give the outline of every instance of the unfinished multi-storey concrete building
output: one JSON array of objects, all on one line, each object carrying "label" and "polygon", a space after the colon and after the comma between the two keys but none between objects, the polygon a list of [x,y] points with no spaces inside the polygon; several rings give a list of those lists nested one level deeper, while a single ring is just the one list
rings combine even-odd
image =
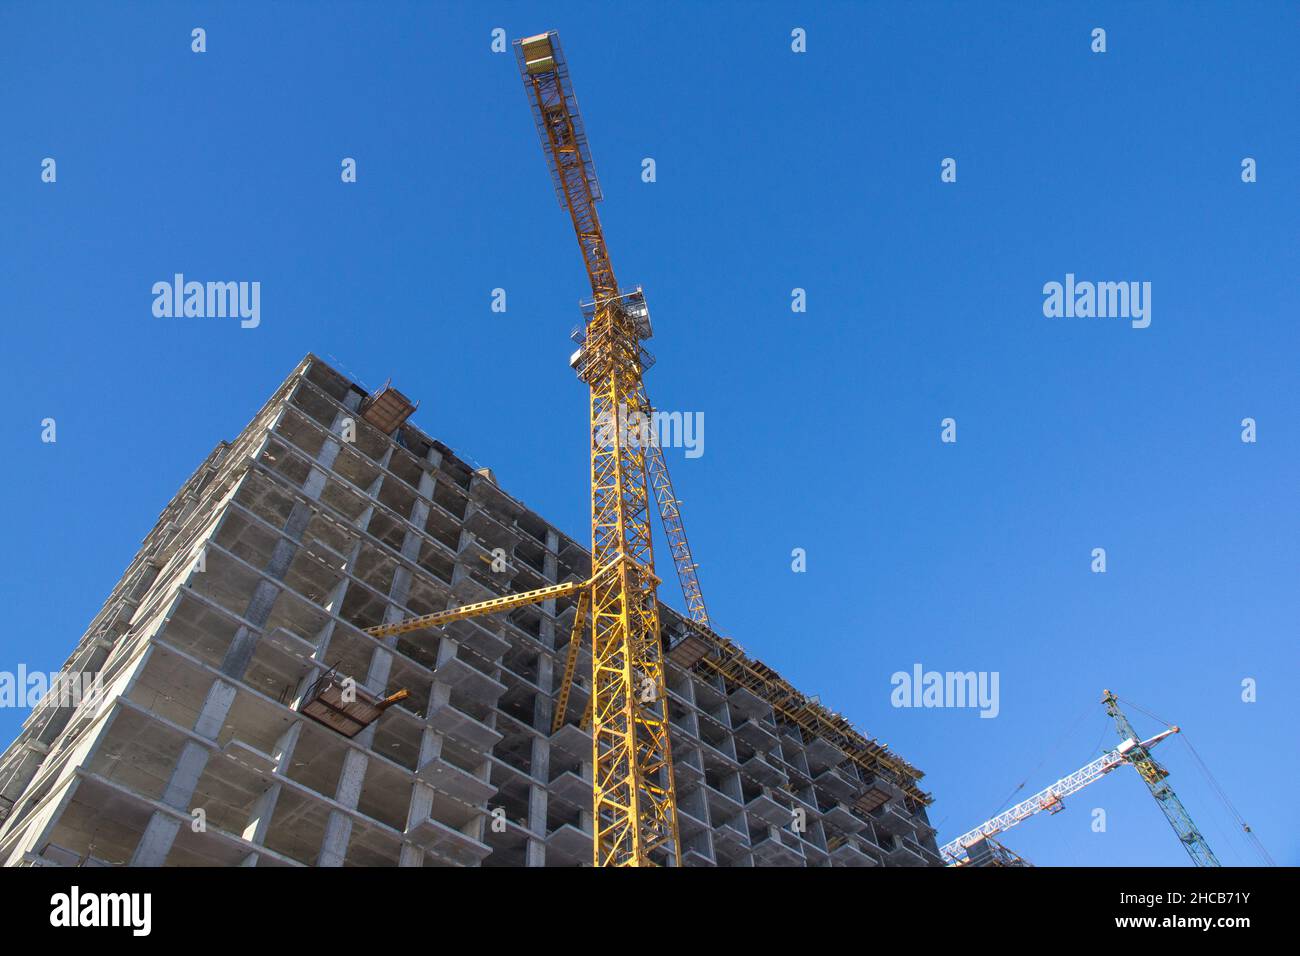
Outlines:
[{"label": "unfinished multi-storey concrete building", "polygon": [[[316,357],[306,357],[236,440],[219,445],[173,499],[66,663],[65,674],[99,674],[104,693],[71,703],[49,694],[0,760],[0,859],[8,865],[582,865],[591,862],[591,736],[582,726],[590,659],[584,651],[562,729],[550,732],[576,605],[567,598],[396,638],[375,639],[363,629],[459,604],[589,576],[589,552],[500,488],[490,470],[476,469],[408,422],[413,406],[393,388],[372,395]],[[691,865],[920,865],[940,863],[918,771],[725,641],[702,633],[666,606],[662,611],[683,864]],[[359,704],[339,707],[338,689],[351,681]],[[410,695],[385,707],[384,696],[401,689]]]}]

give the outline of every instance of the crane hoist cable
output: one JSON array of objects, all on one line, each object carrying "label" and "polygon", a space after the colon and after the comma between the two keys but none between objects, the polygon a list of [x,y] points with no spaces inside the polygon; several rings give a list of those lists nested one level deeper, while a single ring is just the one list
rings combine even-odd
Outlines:
[{"label": "crane hoist cable", "polygon": [[[1044,752],[1038,763],[1034,766],[1020,783],[1014,787],[994,812],[994,816],[1002,812],[1016,795],[1024,789],[1030,779],[1036,774],[1070,734],[1074,732],[1093,709],[1091,704],[1082,710],[1078,716],[1056,742]],[[1096,753],[1100,748],[1100,739],[1098,745],[1092,752]]]}]

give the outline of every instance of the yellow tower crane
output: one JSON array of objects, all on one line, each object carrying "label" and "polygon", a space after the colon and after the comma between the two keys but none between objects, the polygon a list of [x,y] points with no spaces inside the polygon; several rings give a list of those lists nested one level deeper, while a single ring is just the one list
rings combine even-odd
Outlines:
[{"label": "yellow tower crane", "polygon": [[596,866],[679,865],[680,849],[671,754],[650,511],[652,497],[659,509],[691,620],[706,626],[708,621],[676,500],[660,448],[625,425],[631,420],[646,421],[653,414],[641,376],[654,360],[641,344],[652,335],[649,314],[641,288],[619,290],[596,209],[601,191],[557,34],[552,32],[515,41],[518,64],[560,204],[570,213],[592,290],[592,300],[583,304],[584,326],[574,335],[580,345],[570,363],[590,391],[590,462],[592,574],[586,581],[564,583],[367,629],[372,636],[389,637],[560,597],[579,597],[555,719],[555,730],[563,724],[568,694],[586,621],[591,623],[592,668],[589,712],[592,736],[593,796],[593,861]]},{"label": "yellow tower crane", "polygon": [[[593,840],[595,865],[647,865],[668,857],[676,863],[680,854],[653,554],[646,444],[624,426],[631,414],[648,415],[651,411],[641,376],[652,360],[640,343],[652,335],[648,309],[640,288],[624,293],[619,289],[595,205],[602,196],[567,67],[555,31],[515,41],[516,57],[559,201],[570,214],[594,297],[583,308],[585,321],[572,365],[590,390],[590,474],[593,577],[580,604],[590,613],[592,657],[591,716],[593,747]],[[579,613],[570,650],[572,657],[584,622]]]}]

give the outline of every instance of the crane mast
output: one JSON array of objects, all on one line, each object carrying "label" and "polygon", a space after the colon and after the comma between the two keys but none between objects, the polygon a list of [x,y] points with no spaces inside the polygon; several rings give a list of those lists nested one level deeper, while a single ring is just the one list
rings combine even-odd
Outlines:
[{"label": "crane mast", "polygon": [[[625,294],[619,290],[595,205],[602,196],[557,33],[553,32],[514,41],[518,64],[560,204],[570,215],[594,297],[582,307],[585,319],[573,365],[590,390],[590,471],[593,574],[588,601],[592,634],[593,855],[594,865],[650,865],[679,860],[679,841],[652,544],[647,448],[623,427],[630,411],[649,410],[641,375],[653,360],[640,343],[651,336],[649,316],[640,288]],[[575,640],[581,632],[581,619],[575,623]]]},{"label": "crane mast", "polygon": [[[1168,772],[1151,758],[1144,745],[1139,745],[1126,758],[1136,768],[1195,865],[1214,868],[1221,865],[1198,830],[1182,803],[1166,780]],[[1117,697],[1109,690],[1104,690],[1102,700],[1114,722],[1121,738],[1135,738],[1133,728],[1119,706]]]},{"label": "crane mast", "polygon": [[[590,391],[590,479],[592,526],[592,576],[366,628],[371,637],[385,639],[561,598],[578,598],[566,662],[552,717],[552,733],[563,728],[583,635],[590,621],[592,636],[592,688],[579,726],[592,729],[593,801],[593,862],[598,866],[681,865],[657,590],[650,522],[650,500],[656,504],[686,604],[688,626],[722,654],[701,659],[715,671],[771,698],[777,713],[802,728],[838,743],[869,774],[882,768],[918,779],[921,774],[857,733],[840,715],[829,713],[785,683],[773,670],[749,661],[737,646],[712,631],[667,463],[655,439],[627,428],[635,414],[648,421],[654,413],[642,377],[655,360],[640,342],[651,337],[649,313],[640,287],[624,293],[618,286],[595,205],[602,196],[557,33],[552,32],[515,41],[516,58],[560,205],[569,212],[593,294],[582,306],[585,323],[574,335],[580,347],[569,362]],[[930,798],[913,787],[909,793],[926,804]]]}]

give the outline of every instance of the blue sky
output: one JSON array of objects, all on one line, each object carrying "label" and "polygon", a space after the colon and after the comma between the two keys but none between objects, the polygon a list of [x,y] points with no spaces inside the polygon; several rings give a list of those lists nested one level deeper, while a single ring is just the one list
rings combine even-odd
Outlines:
[{"label": "blue sky", "polygon": [[[568,532],[586,537],[586,394],[565,365],[586,282],[566,215],[556,204],[512,58],[491,52],[491,33],[561,32],[606,197],[601,211],[620,281],[644,285],[656,327],[648,391],[661,408],[705,413],[705,455],[669,454],[709,606],[720,630],[924,769],[942,839],[995,813],[1019,782],[1024,797],[1118,742],[1097,700],[1105,686],[1180,725],[1278,862],[1300,863],[1295,816],[1300,442],[1295,383],[1298,248],[1297,7],[1280,3],[1095,4],[481,4],[5,4],[0,7],[0,302],[10,395],[3,417],[8,518],[0,569],[10,624],[0,636],[0,669],[58,668],[178,486],[220,439],[233,437],[303,355],[313,350],[374,388],[388,379],[422,403],[416,420]],[[1026,822],[1005,841],[1039,865],[1189,864],[1137,775],[1125,767],[1068,802],[1065,814]],[[195,279],[260,281],[262,323],[153,317],[151,285],[178,272]],[[913,667],[1000,673],[1000,714],[890,706],[890,675]],[[1043,284],[1065,278],[1152,282],[1152,323],[1043,317]],[[1178,738],[1160,747],[1175,786],[1224,863],[1255,862]],[[0,737],[11,740],[24,713],[0,709]],[[939,442],[943,417],[958,421],[957,444]],[[357,159],[358,182],[340,182],[341,158]],[[1093,548],[1107,549],[1108,572],[1090,573]],[[207,53],[190,52],[193,27],[207,29]],[[940,183],[943,158],[957,159],[957,183]],[[1240,441],[1242,418],[1257,419],[1258,442]],[[39,440],[44,417],[57,419],[57,444]],[[807,313],[790,311],[792,288],[807,289]],[[1092,28],[1107,29],[1107,52],[1090,52]],[[1242,158],[1257,159],[1258,182],[1241,182]],[[807,573],[791,572],[791,549],[807,549]],[[57,159],[57,183],[41,182],[42,158]],[[807,53],[790,51],[792,28],[807,30]],[[490,311],[492,289],[507,289],[507,313]],[[1092,808],[1107,810],[1107,832],[1091,832]],[[1258,681],[1258,702],[1240,700],[1244,678]],[[657,182],[641,182],[642,158],[655,158]]]}]

